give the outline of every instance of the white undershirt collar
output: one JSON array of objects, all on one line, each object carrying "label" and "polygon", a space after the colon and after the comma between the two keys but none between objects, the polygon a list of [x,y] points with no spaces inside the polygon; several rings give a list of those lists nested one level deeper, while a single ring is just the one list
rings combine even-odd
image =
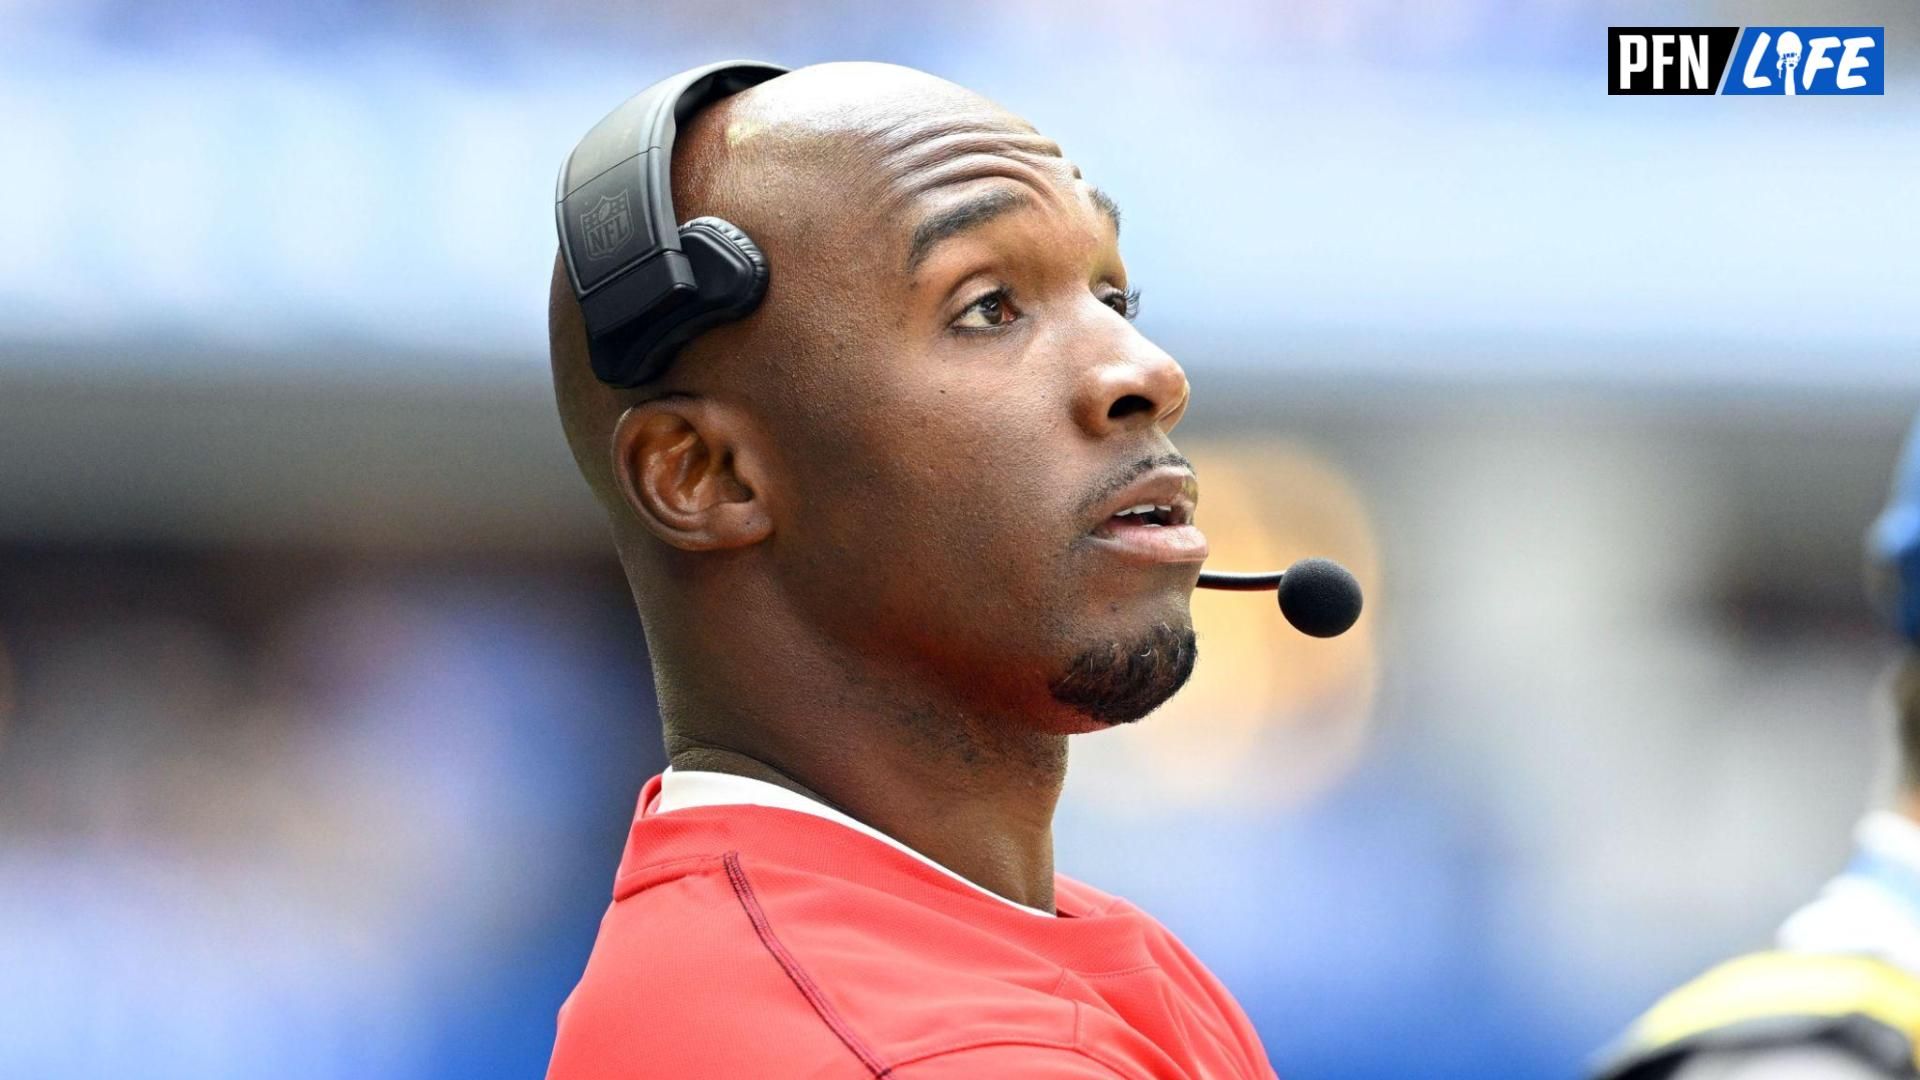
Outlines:
[{"label": "white undershirt collar", "polygon": [[747,777],[710,771],[680,771],[669,767],[664,772],[652,813],[660,814],[699,807],[738,805],[751,805],[782,809],[813,815],[847,827],[895,848],[984,896],[1029,914],[1051,918],[1056,914],[1018,903],[982,887],[889,836],[832,807],[778,785]]}]

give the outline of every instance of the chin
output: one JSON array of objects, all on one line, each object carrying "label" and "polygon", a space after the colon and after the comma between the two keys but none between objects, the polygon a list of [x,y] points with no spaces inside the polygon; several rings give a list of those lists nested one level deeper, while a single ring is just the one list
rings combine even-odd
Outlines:
[{"label": "chin", "polygon": [[1073,719],[1075,731],[1090,731],[1140,720],[1170,699],[1190,678],[1197,656],[1196,638],[1182,596],[1177,618],[1162,619],[1134,629],[1131,633],[1109,634],[1083,644],[1048,687],[1055,703],[1065,708]]}]

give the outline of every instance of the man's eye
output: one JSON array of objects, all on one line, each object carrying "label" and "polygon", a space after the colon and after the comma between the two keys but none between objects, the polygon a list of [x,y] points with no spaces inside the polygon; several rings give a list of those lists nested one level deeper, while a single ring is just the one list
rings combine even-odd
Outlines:
[{"label": "man's eye", "polygon": [[985,330],[1007,325],[1015,321],[1018,315],[1013,305],[1011,290],[1003,287],[982,296],[967,307],[952,325],[955,329],[970,330]]},{"label": "man's eye", "polygon": [[1117,312],[1129,320],[1136,319],[1139,310],[1140,294],[1139,289],[1131,289],[1123,291],[1116,291],[1107,295],[1104,299]]}]

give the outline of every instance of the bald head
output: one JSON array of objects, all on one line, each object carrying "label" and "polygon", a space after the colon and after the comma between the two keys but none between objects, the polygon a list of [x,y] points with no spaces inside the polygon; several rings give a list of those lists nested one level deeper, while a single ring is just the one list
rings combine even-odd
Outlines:
[{"label": "bald head", "polygon": [[[781,309],[815,303],[842,278],[866,270],[877,253],[872,238],[884,221],[930,189],[1007,169],[1007,161],[975,153],[1014,142],[1039,158],[1059,159],[1059,146],[972,90],[916,70],[889,64],[849,62],[803,68],[731,96],[696,115],[677,136],[672,171],[674,211],[682,221],[711,214],[741,227],[767,253],[774,268],[764,322],[782,322]],[[609,440],[619,415],[636,402],[718,386],[778,393],[790,404],[803,368],[765,350],[742,348],[753,335],[744,329],[713,331],[686,347],[667,373],[642,388],[622,390],[605,386],[591,372],[584,322],[563,263],[556,257],[550,289],[550,356],[559,414],[577,465],[604,506],[617,515],[623,509],[609,460]],[[942,221],[925,222],[898,257],[914,269],[931,243],[950,234],[970,216],[964,208]],[[1117,212],[1103,194],[1091,195],[1117,223]]]},{"label": "bald head", "polygon": [[[1191,487],[1166,436],[1188,401],[1182,369],[1136,331],[1115,211],[1050,140],[980,95],[916,71],[878,64],[829,64],[789,73],[722,100],[685,123],[675,144],[672,178],[676,215],[723,217],[755,240],[771,267],[767,292],[753,314],[702,333],[654,383],[622,392],[593,378],[578,304],[560,266],[552,285],[552,350],[557,400],[575,458],[609,512],[659,670],[711,671],[709,698],[737,693],[737,670],[791,660],[778,677],[802,682],[841,672],[868,693],[905,683],[989,708],[1059,731],[1136,718],[1170,694],[1192,667],[1188,598],[1198,569],[1191,549],[1127,548],[1105,533],[1116,492],[1176,501]],[[1133,490],[1155,468],[1154,490]]]}]

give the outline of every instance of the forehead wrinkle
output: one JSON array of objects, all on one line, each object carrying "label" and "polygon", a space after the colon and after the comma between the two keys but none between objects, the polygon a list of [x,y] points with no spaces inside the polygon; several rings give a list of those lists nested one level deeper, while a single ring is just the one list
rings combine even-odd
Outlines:
[{"label": "forehead wrinkle", "polygon": [[1031,195],[1022,194],[1022,202],[1058,211],[1077,195],[1063,192],[1057,179],[1034,162],[996,154],[974,153],[948,159],[935,166],[889,178],[881,214],[898,222],[904,221],[909,234],[902,255],[910,274],[939,238],[921,239],[927,228],[942,211],[937,203],[931,210],[921,208],[939,191],[983,180],[1000,179],[1012,181]]},{"label": "forehead wrinkle", "polygon": [[1046,159],[1063,162],[1058,144],[1039,135],[1029,127],[1011,128],[1005,125],[1013,118],[994,116],[988,124],[977,117],[953,117],[914,121],[900,121],[868,134],[877,168],[909,197],[948,181],[938,175],[943,165],[968,156],[996,156],[1037,166]]},{"label": "forehead wrinkle", "polygon": [[[1008,179],[1023,189],[1016,202],[1058,212],[1083,201],[1078,169],[1065,159],[1058,143],[1045,137],[1024,120],[990,108],[985,110],[968,107],[957,112],[898,114],[881,119],[871,114],[841,128],[847,148],[862,162],[858,170],[878,182],[880,198],[873,209],[902,232],[901,251],[909,276],[938,240],[978,223],[970,220],[951,227],[941,220],[944,211],[967,208],[943,198],[929,199],[946,189],[989,179]],[[981,206],[974,210],[992,209],[994,214],[968,214],[967,218],[999,216],[1013,205]]]},{"label": "forehead wrinkle", "polygon": [[1056,206],[1064,201],[1059,178],[1048,170],[1030,161],[994,154],[970,154],[946,160],[937,165],[901,178],[895,189],[901,201],[912,202],[941,189],[985,179],[1000,178],[1008,179],[1032,189],[1048,204]]},{"label": "forehead wrinkle", "polygon": [[[1039,208],[1059,212],[1075,200],[1063,194],[1044,172],[1026,163],[995,155],[975,155],[948,162],[944,167],[916,176],[905,190],[896,189],[890,209],[895,217],[917,220],[906,248],[906,268],[911,275],[938,241],[1011,210],[1021,208]],[[1018,185],[996,201],[993,192],[976,201],[983,213],[969,214],[962,227],[949,227],[942,219],[948,215],[937,202],[930,212],[915,213],[915,208],[940,191],[984,180],[1006,180]],[[954,209],[967,209],[966,202]]]},{"label": "forehead wrinkle", "polygon": [[1027,121],[998,110],[985,102],[955,107],[950,103],[924,103],[917,111],[911,107],[877,122],[868,122],[862,134],[882,152],[891,154],[909,151],[916,146],[955,136],[975,135],[1017,141],[1050,151],[1058,157],[1059,145],[1039,134]]},{"label": "forehead wrinkle", "polygon": [[912,159],[892,163],[896,186],[910,199],[934,189],[968,179],[1002,173],[1035,187],[1046,189],[1050,197],[1056,195],[1055,189],[1067,178],[1062,159],[1044,157],[997,145],[952,143],[939,147],[937,153],[917,154]]},{"label": "forehead wrinkle", "polygon": [[883,149],[882,158],[886,165],[906,171],[930,166],[953,157],[971,153],[997,153],[1030,158],[1063,160],[1058,144],[1035,133],[1013,132],[966,127],[927,132]]}]

